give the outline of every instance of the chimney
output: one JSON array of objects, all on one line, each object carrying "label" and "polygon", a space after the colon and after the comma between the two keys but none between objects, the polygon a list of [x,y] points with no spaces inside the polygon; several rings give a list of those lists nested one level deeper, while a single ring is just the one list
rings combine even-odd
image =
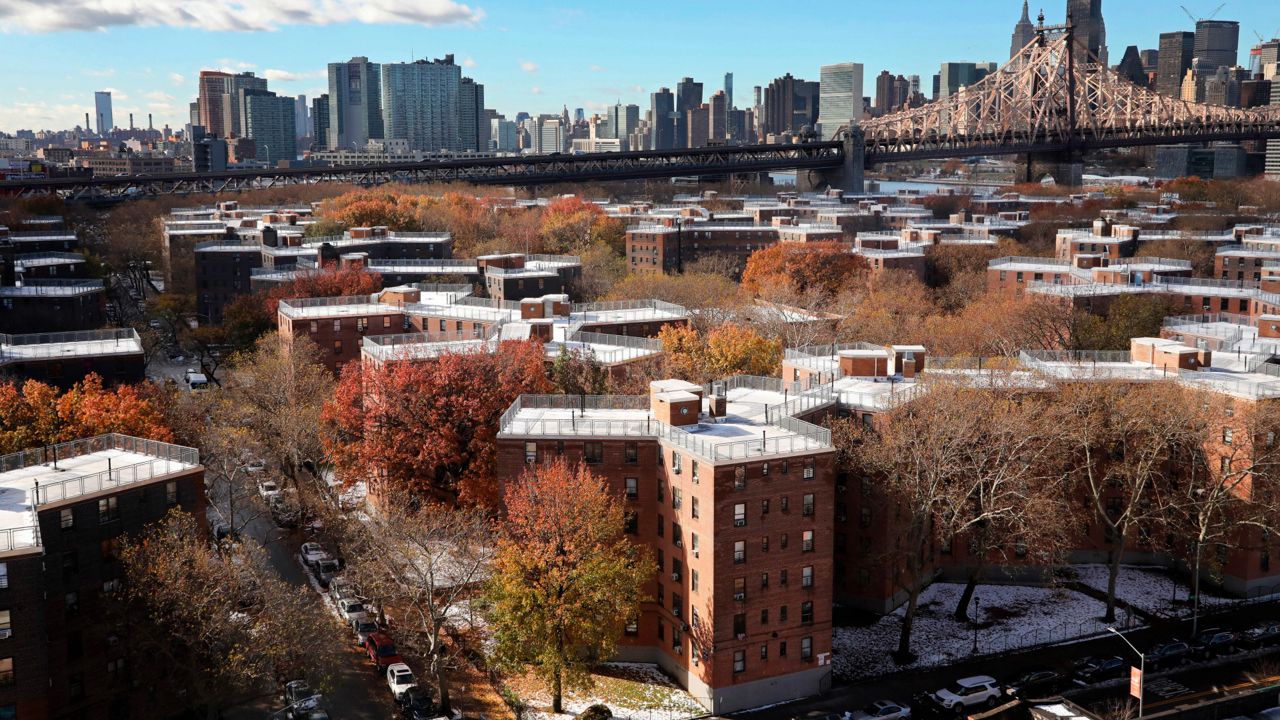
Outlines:
[{"label": "chimney", "polygon": [[131,130],[135,129],[134,122],[133,114],[131,111],[129,114],[129,124],[130,130]]},{"label": "chimney", "polygon": [[86,131],[90,130],[92,126],[90,122],[90,115],[87,111],[85,114],[85,127]]},{"label": "chimney", "polygon": [[148,113],[148,129],[152,131],[154,131],[154,127],[151,113]]}]

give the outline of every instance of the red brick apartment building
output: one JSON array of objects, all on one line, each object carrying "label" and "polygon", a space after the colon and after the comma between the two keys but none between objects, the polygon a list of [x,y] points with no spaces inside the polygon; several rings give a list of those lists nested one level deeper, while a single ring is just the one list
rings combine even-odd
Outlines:
[{"label": "red brick apartment building", "polygon": [[500,430],[497,468],[500,481],[512,481],[528,469],[560,457],[587,464],[625,501],[630,535],[651,550],[660,567],[638,616],[628,623],[618,658],[656,663],[677,678],[708,711],[719,713],[815,694],[828,687],[831,661],[833,452],[828,431],[792,417],[802,411],[812,415],[831,405],[831,398],[787,404],[800,387],[769,378],[737,377],[705,387],[677,380],[655,381],[648,396],[523,396],[505,413]]},{"label": "red brick apartment building", "polygon": [[106,384],[135,383],[144,379],[145,354],[137,331],[129,328],[96,330],[66,333],[46,333],[22,335],[0,335],[0,375],[20,381],[30,379],[66,389],[93,373],[101,377]]},{"label": "red brick apartment building", "polygon": [[135,665],[137,658],[129,659],[127,630],[110,619],[109,611],[123,575],[114,551],[121,538],[159,520],[174,507],[180,507],[204,522],[203,468],[194,449],[120,435],[103,435],[0,457],[0,489],[6,509],[0,513],[0,718],[78,718],[97,720],[170,716],[174,707],[169,699],[155,696],[148,680],[158,668]]},{"label": "red brick apartment building", "polygon": [[[1187,346],[1173,339],[1135,338],[1129,354],[1078,354],[1043,351],[1025,354],[1013,367],[1027,376],[1083,382],[1157,382],[1169,378],[1230,399],[1236,413],[1213,421],[1224,424],[1223,439],[1228,446],[1232,439],[1231,422],[1243,406],[1275,407],[1280,413],[1280,376],[1260,368],[1252,371],[1238,370],[1229,361],[1215,366],[1212,351]],[[962,378],[982,365],[972,362],[958,365],[938,360],[939,370],[927,369],[925,348],[918,346],[880,346],[860,344],[787,350],[782,372],[785,379],[817,393],[826,388],[838,401],[837,410],[870,425],[882,421],[882,413],[911,401],[927,390],[927,377],[934,372],[945,372],[950,378]],[[892,509],[873,478],[840,475],[836,476],[834,513],[833,592],[837,602],[885,613],[901,603],[906,593],[879,559],[895,536]],[[1224,556],[1221,583],[1226,591],[1244,596],[1280,582],[1280,567],[1272,567],[1270,557],[1280,550],[1280,543],[1268,548],[1260,536],[1240,542]],[[969,556],[962,538],[949,548],[936,543],[926,563],[926,576],[962,580],[967,576]],[[1107,557],[1109,542],[1097,523],[1083,529],[1071,558],[1075,562],[1101,562]],[[1173,565],[1176,559],[1135,541],[1127,551],[1127,561]],[[1003,571],[1035,577],[1043,568],[1006,566]],[[1223,456],[1223,446],[1216,444],[1206,449],[1211,458]],[[1050,391],[1051,385],[1036,383],[1034,392]],[[1245,435],[1241,428],[1234,429],[1234,436]]]}]

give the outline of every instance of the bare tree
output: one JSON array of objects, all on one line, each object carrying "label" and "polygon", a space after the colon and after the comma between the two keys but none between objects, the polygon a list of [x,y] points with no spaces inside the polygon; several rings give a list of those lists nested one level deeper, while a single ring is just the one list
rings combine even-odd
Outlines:
[{"label": "bare tree", "polygon": [[[1199,392],[1192,396],[1198,403],[1200,411],[1192,424],[1195,443],[1192,459],[1174,481],[1158,488],[1159,505],[1165,514],[1165,521],[1176,536],[1189,539],[1190,570],[1194,608],[1192,633],[1197,631],[1201,579],[1207,558],[1211,574],[1216,575],[1223,569],[1221,559],[1229,549],[1263,549],[1267,538],[1280,527],[1280,512],[1275,485],[1280,469],[1280,414],[1272,401],[1248,402],[1222,395]],[[1219,551],[1206,556],[1206,551],[1211,548]]]},{"label": "bare tree", "polygon": [[1116,586],[1124,551],[1136,532],[1142,532],[1142,542],[1156,542],[1149,530],[1164,518],[1155,498],[1160,486],[1174,483],[1181,463],[1188,460],[1199,439],[1193,424],[1189,391],[1174,382],[1135,383],[1107,382],[1065,384],[1059,395],[1063,417],[1060,429],[1078,492],[1089,506],[1091,517],[1105,530],[1109,555],[1106,622],[1115,620]]},{"label": "bare tree", "polygon": [[282,682],[304,677],[321,689],[329,684],[328,671],[339,661],[336,644],[316,640],[332,634],[330,622],[308,589],[287,585],[271,568],[260,545],[226,541],[214,547],[205,541],[194,517],[176,509],[140,537],[129,539],[119,550],[125,578],[124,621],[144,620],[130,635],[138,641],[132,648],[146,662],[138,664],[158,669],[152,680],[182,694],[191,707],[204,711],[208,718],[217,718],[224,709],[274,693]]},{"label": "bare tree", "polygon": [[460,648],[449,640],[450,634],[463,632],[469,623],[470,601],[477,584],[488,576],[493,549],[489,519],[477,509],[452,509],[435,505],[419,507],[404,504],[383,506],[380,513],[357,526],[347,539],[348,574],[365,594],[377,600],[379,607],[393,609],[397,622],[397,640],[426,659],[437,688],[442,713],[450,713],[450,694],[446,674],[457,665]]}]

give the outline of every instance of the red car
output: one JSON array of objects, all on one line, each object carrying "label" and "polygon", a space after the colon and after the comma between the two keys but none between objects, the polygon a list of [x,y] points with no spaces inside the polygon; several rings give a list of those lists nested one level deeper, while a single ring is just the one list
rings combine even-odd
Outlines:
[{"label": "red car", "polygon": [[365,647],[370,658],[375,664],[379,672],[385,672],[386,668],[395,663],[400,663],[404,661],[398,653],[393,640],[383,632],[376,632],[369,635]]}]

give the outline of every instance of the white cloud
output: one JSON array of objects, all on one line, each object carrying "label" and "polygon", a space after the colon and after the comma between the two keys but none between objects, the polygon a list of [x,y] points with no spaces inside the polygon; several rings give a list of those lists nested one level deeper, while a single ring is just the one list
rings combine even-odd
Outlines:
[{"label": "white cloud", "polygon": [[467,56],[462,63],[462,67],[470,69],[476,67],[477,63],[473,58]]},{"label": "white cloud", "polygon": [[589,66],[589,71],[595,73],[599,73],[606,72],[606,68],[599,65],[594,64]]},{"label": "white cloud", "polygon": [[637,84],[629,87],[628,90],[633,93],[643,93],[644,91],[643,86]]},{"label": "white cloud", "polygon": [[327,71],[300,72],[296,72],[278,69],[265,69],[262,74],[269,82],[283,82],[285,83],[298,82],[308,79],[327,77]]},{"label": "white cloud", "polygon": [[530,90],[531,94],[538,95],[542,94],[542,89],[538,86],[533,86]]},{"label": "white cloud", "polygon": [[129,99],[129,96],[116,88],[109,87],[104,89],[105,92],[111,93],[113,102],[125,101]]},{"label": "white cloud", "polygon": [[257,68],[256,64],[250,62],[226,58],[221,58],[216,61],[219,70],[223,72],[234,73],[253,70]]},{"label": "white cloud", "polygon": [[538,64],[532,61],[526,60],[522,60],[520,63],[520,69],[527,73],[536,73],[539,69]]},{"label": "white cloud", "polygon": [[154,26],[189,27],[215,31],[271,31],[289,25],[326,25],[353,22],[367,24],[407,24],[429,26],[454,25],[475,25],[485,18],[484,11],[454,0],[419,0],[412,2],[397,0],[282,0],[246,2],[242,0],[206,0],[200,3],[159,0],[0,0],[0,34],[13,30],[31,33],[102,30],[120,26]]},{"label": "white cloud", "polygon": [[174,72],[168,75],[169,81],[174,85],[182,85],[185,81],[185,77],[181,74]]},{"label": "white cloud", "polygon": [[[104,68],[100,69],[92,68],[82,69],[81,73],[86,76],[103,78],[108,77],[113,77],[116,72],[114,68]],[[0,0],[0,7],[4,6],[2,0]]]},{"label": "white cloud", "polygon": [[158,90],[149,92],[144,95],[145,98],[154,102],[162,102],[167,103],[172,102],[175,98],[167,93]]}]

